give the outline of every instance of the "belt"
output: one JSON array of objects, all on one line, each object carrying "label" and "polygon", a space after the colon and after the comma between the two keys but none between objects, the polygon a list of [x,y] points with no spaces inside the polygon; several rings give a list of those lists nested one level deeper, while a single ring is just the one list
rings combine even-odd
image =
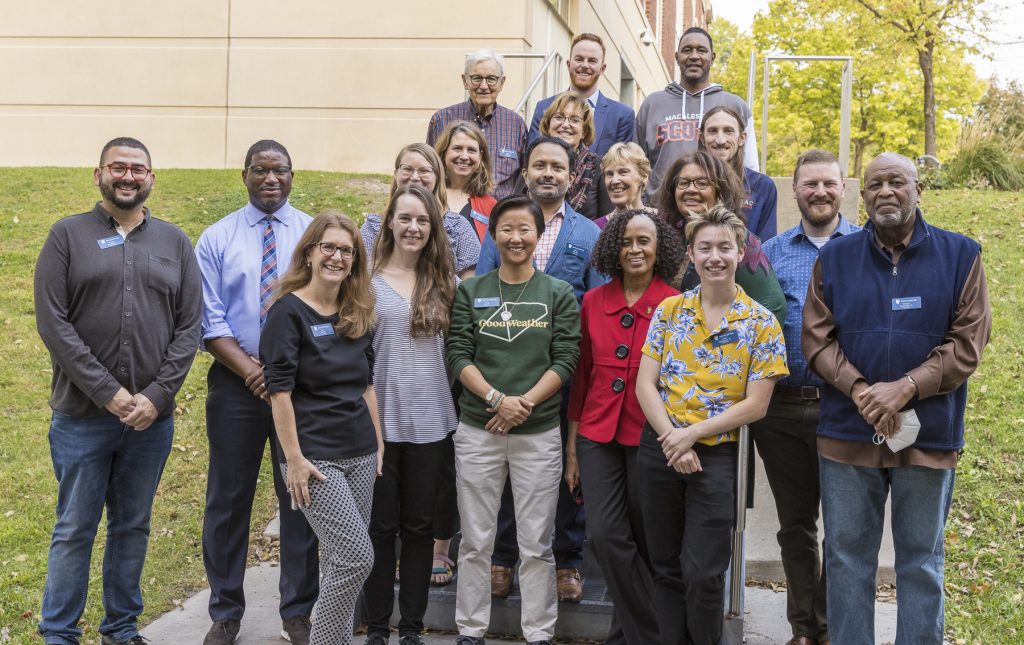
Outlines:
[{"label": "belt", "polygon": [[821,399],[821,388],[817,386],[801,386],[797,387],[780,385],[776,385],[776,391],[782,394],[808,401],[817,401]]}]

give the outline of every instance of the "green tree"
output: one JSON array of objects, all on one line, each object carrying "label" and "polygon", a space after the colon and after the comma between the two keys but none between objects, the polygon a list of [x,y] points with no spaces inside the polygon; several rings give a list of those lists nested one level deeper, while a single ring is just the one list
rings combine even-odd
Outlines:
[{"label": "green tree", "polygon": [[1024,89],[1018,81],[1012,79],[1005,88],[1000,86],[997,79],[993,79],[986,92],[977,105],[976,113],[978,117],[987,118],[997,121],[997,133],[1008,138],[1024,134]]}]

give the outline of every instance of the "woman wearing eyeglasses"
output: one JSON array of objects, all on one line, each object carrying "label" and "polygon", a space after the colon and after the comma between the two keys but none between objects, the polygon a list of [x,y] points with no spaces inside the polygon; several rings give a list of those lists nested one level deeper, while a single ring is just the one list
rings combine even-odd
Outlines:
[{"label": "woman wearing eyeglasses", "polygon": [[396,538],[401,538],[399,608],[401,616],[398,627],[401,645],[419,645],[427,605],[434,540],[435,503],[439,479],[451,454],[448,435],[456,430],[457,416],[449,389],[445,361],[445,341],[455,289],[455,278],[447,236],[443,234],[442,215],[434,196],[422,186],[412,184],[399,188],[387,209],[377,246],[372,275],[377,325],[374,332],[374,385],[378,398],[385,452],[382,476],[376,482],[370,528],[375,556],[373,569],[364,587],[364,619],[368,628],[366,645],[387,645],[395,592]]},{"label": "woman wearing eyeglasses", "polygon": [[[425,143],[414,143],[406,146],[400,151],[395,160],[395,169],[389,196],[389,201],[398,189],[409,184],[418,184],[428,189],[437,200],[443,213],[444,226],[453,254],[456,271],[461,278],[471,277],[474,273],[480,250],[480,242],[472,226],[460,215],[448,211],[445,174],[441,160],[433,148]],[[382,227],[380,214],[367,213],[361,231],[366,251],[372,260],[376,240]]]},{"label": "woman wearing eyeglasses", "polygon": [[539,123],[540,135],[561,138],[575,151],[576,163],[572,171],[572,180],[565,198],[572,208],[592,221],[612,211],[613,205],[606,192],[599,165],[601,159],[586,147],[593,143],[595,135],[593,113],[587,100],[572,92],[566,92],[556,97],[545,111]]},{"label": "woman wearing eyeglasses", "polygon": [[[684,155],[672,164],[656,196],[660,215],[681,233],[693,213],[706,212],[719,203],[738,216],[743,212],[743,201],[746,193],[740,180],[721,160],[704,150]],[[742,262],[737,266],[735,280],[751,298],[767,308],[781,321],[785,319],[787,304],[777,277],[756,236],[748,231]],[[699,283],[699,277],[692,263],[687,261],[676,281],[678,287],[685,292]]]},{"label": "woman wearing eyeglasses", "polygon": [[481,243],[488,233],[488,218],[496,200],[490,194],[493,188],[491,173],[491,159],[484,133],[473,123],[461,120],[453,122],[446,127],[434,144],[435,150],[444,163],[448,205],[449,209],[462,215],[474,229]]},{"label": "woman wearing eyeglasses", "polygon": [[260,340],[260,356],[270,398],[282,470],[293,504],[300,508],[319,539],[321,550],[320,594],[314,607],[310,645],[351,644],[355,602],[373,564],[373,548],[368,531],[374,482],[381,473],[384,449],[373,382],[374,354],[373,348],[374,300],[358,228],[349,218],[334,212],[322,212],[311,223],[295,248],[289,269],[277,287],[277,299],[270,309]]},{"label": "woman wearing eyeglasses", "polygon": [[738,428],[765,416],[776,379],[788,374],[781,324],[767,309],[753,301],[735,279],[739,263],[743,260],[748,233],[741,218],[719,204],[706,211],[693,212],[686,225],[687,252],[700,281],[694,289],[664,300],[653,314],[639,367],[636,394],[647,421],[638,448],[646,539],[654,574],[654,600],[659,629],[659,643],[666,645],[716,645],[721,642],[724,605],[724,576],[730,561],[735,509]]}]

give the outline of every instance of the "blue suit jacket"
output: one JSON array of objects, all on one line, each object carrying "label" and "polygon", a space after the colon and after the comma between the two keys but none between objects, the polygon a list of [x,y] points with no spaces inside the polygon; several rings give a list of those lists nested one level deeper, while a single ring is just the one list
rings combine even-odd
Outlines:
[{"label": "blue suit jacket", "polygon": [[[608,278],[596,270],[591,263],[591,253],[601,231],[594,223],[564,204],[564,221],[555,242],[552,253],[546,266],[541,268],[546,274],[569,283],[573,288],[576,299],[580,303],[585,292],[607,282]],[[500,257],[493,239],[489,234],[483,242],[476,268],[476,275],[482,275],[497,268],[500,263]]]},{"label": "blue suit jacket", "polygon": [[[603,157],[610,147],[618,142],[628,142],[633,140],[635,124],[635,114],[633,109],[620,102],[610,99],[601,92],[594,114],[595,137],[594,144],[587,147],[599,157]],[[537,103],[529,131],[527,145],[540,136],[539,125],[543,113],[556,97],[552,96],[541,100]]]}]

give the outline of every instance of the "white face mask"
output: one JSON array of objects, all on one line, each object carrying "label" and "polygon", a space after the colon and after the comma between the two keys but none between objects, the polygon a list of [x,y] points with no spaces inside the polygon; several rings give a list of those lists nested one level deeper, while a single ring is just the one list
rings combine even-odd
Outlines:
[{"label": "white face mask", "polygon": [[913,445],[918,435],[920,428],[920,422],[915,410],[911,409],[900,413],[900,429],[891,437],[887,437],[877,432],[872,439],[876,446],[886,442],[892,452],[896,453],[909,446]]}]

